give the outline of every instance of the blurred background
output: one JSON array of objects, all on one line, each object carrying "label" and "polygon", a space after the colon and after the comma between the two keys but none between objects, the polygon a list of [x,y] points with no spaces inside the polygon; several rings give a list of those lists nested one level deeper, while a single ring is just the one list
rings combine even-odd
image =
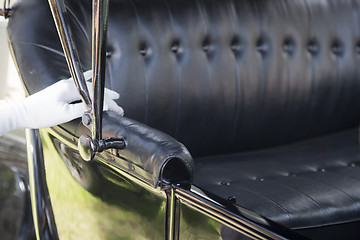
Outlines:
[{"label": "blurred background", "polygon": [[[7,37],[6,28],[8,20],[6,20],[2,17],[0,17],[0,99],[7,98],[23,98],[24,94],[20,80],[16,69],[9,50],[9,46],[7,41]],[[15,134],[19,136],[24,136],[24,130],[20,129],[13,132]]]},{"label": "blurred background", "polygon": [[16,98],[23,97],[22,86],[20,81],[9,50],[6,31],[7,21],[9,21],[1,17],[0,20],[0,57],[1,55],[0,62],[0,91],[0,98],[7,98],[11,97]]}]

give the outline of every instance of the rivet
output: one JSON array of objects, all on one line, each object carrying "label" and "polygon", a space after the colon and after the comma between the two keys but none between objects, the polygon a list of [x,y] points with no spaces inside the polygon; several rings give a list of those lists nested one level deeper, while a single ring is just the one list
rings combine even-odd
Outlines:
[{"label": "rivet", "polygon": [[325,170],[326,169],[322,168],[318,170],[321,172],[325,172]]},{"label": "rivet", "polygon": [[86,126],[90,126],[92,120],[90,112],[85,112],[82,116],[82,123]]},{"label": "rivet", "polygon": [[235,196],[231,196],[227,199],[234,204],[236,204],[236,197]]},{"label": "rivet", "polygon": [[350,166],[352,167],[356,167],[356,164],[355,163],[351,163]]},{"label": "rivet", "polygon": [[112,52],[110,51],[106,51],[106,58],[110,58],[112,56]]},{"label": "rivet", "polygon": [[220,185],[229,186],[230,184],[230,182],[220,182]]}]

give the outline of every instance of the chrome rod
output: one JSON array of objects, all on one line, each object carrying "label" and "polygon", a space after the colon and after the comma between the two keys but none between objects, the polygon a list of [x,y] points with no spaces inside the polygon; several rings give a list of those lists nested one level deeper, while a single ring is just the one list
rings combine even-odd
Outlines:
[{"label": "chrome rod", "polygon": [[106,41],[107,29],[109,0],[93,0],[92,13],[92,63],[93,77],[92,75],[93,83],[93,92],[94,96],[93,100],[93,115],[92,136],[93,140],[100,140],[102,137],[102,117],[104,96],[105,76],[106,50]]},{"label": "chrome rod", "polygon": [[59,36],[63,49],[65,56],[71,75],[80,94],[82,100],[88,109],[91,113],[92,107],[92,102],[88,91],[83,73],[81,66],[79,55],[72,37],[72,33],[70,27],[69,21],[66,13],[66,9],[65,4],[63,0],[48,0],[54,20]]},{"label": "chrome rod", "polygon": [[59,239],[57,229],[49,195],[48,187],[46,182],[43,149],[43,143],[39,134],[39,130],[31,129],[26,129],[27,148],[28,160],[29,181],[30,185],[30,194],[32,209],[32,214],[33,219],[35,234],[37,239],[48,239],[57,240]]}]

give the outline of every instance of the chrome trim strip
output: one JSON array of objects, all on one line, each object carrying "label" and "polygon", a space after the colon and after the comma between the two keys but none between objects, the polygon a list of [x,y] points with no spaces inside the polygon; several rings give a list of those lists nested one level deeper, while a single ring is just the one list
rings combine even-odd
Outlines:
[{"label": "chrome trim strip", "polygon": [[[97,154],[94,160],[99,161],[105,165],[134,182],[142,187],[162,195],[165,197],[165,192],[159,188],[161,187],[155,188],[148,183],[128,172],[117,165],[117,161],[125,162],[121,158],[117,157],[109,152],[109,150],[102,152]],[[45,130],[64,143],[69,147],[73,149],[78,150],[77,143],[78,137],[74,136],[59,126],[56,126]]]},{"label": "chrome trim strip", "polygon": [[174,188],[170,188],[166,190],[165,189],[167,196],[167,206],[165,220],[166,218],[165,225],[166,223],[165,230],[165,239],[168,240],[178,240],[179,238],[180,218],[180,203],[178,198],[176,198]]},{"label": "chrome trim strip", "polygon": [[78,52],[73,39],[67,14],[66,13],[66,8],[65,4],[63,0],[48,0],[54,20],[58,33],[63,49],[65,56],[71,75],[80,94],[82,100],[86,106],[90,113],[92,109],[92,103],[87,87],[83,73]]},{"label": "chrome trim strip", "polygon": [[[221,201],[214,196],[205,192],[193,185],[190,190],[185,190],[181,186],[168,186],[166,189],[154,188],[137,177],[127,172],[118,166],[116,164],[119,158],[105,151],[96,155],[95,161],[99,161],[139,185],[153,192],[168,198],[168,204],[172,201],[173,206],[168,205],[168,217],[167,224],[174,224],[166,226],[165,233],[166,238],[170,239],[177,236],[179,229],[176,225],[180,223],[180,208],[181,204],[185,204],[221,223],[254,239],[309,239],[291,230],[270,221],[263,217],[245,209],[240,210],[225,200]],[[60,127],[58,126],[47,130],[50,134],[57,138],[73,149],[77,149],[77,144],[78,138]],[[174,196],[168,193],[173,187]]]},{"label": "chrome trim strip", "polygon": [[102,121],[103,105],[104,97],[105,75],[106,51],[107,27],[108,20],[108,16],[109,0],[93,0],[92,11],[92,67],[93,73],[92,77],[93,81],[93,95],[94,99],[92,107],[93,109],[92,140],[102,140]]}]

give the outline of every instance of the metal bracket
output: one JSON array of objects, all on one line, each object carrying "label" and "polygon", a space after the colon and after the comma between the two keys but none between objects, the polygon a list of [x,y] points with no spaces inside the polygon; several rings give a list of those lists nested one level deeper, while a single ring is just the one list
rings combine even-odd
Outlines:
[{"label": "metal bracket", "polygon": [[[89,161],[92,160],[97,152],[101,152],[108,149],[118,149],[116,150],[124,149],[126,145],[124,139],[120,138],[109,138],[101,139],[91,138],[90,136],[86,135],[82,135],[79,139],[78,144],[79,152],[81,156],[85,161]],[[83,114],[82,118],[82,122],[88,129],[92,130],[93,128],[94,121],[93,120],[93,115],[89,112],[88,111]]]},{"label": "metal bracket", "polygon": [[101,152],[107,149],[124,149],[126,144],[125,143],[124,139],[118,138],[108,138],[97,140],[93,140],[90,136],[86,135],[82,135],[79,139],[78,146],[81,157],[86,161],[88,161],[92,160],[97,152]]},{"label": "metal bracket", "polygon": [[79,55],[72,37],[73,35],[70,26],[69,20],[67,16],[64,0],[48,0],[65,55],[71,75],[72,76],[80,94],[82,100],[88,110],[82,117],[83,124],[91,130],[92,136],[84,135],[80,137],[78,144],[79,150],[81,155],[84,160],[89,161],[93,159],[96,152],[101,152],[109,148],[122,149],[125,147],[125,141],[120,138],[110,138],[102,139],[102,117],[104,96],[105,74],[106,50],[106,41],[108,16],[109,0],[92,0],[92,66],[93,100],[91,100],[86,84],[82,70]]},{"label": "metal bracket", "polygon": [[4,0],[3,8],[1,9],[0,10],[0,15],[4,17],[5,19],[11,17],[12,15],[12,10],[10,6],[11,2],[10,4],[10,0]]}]

